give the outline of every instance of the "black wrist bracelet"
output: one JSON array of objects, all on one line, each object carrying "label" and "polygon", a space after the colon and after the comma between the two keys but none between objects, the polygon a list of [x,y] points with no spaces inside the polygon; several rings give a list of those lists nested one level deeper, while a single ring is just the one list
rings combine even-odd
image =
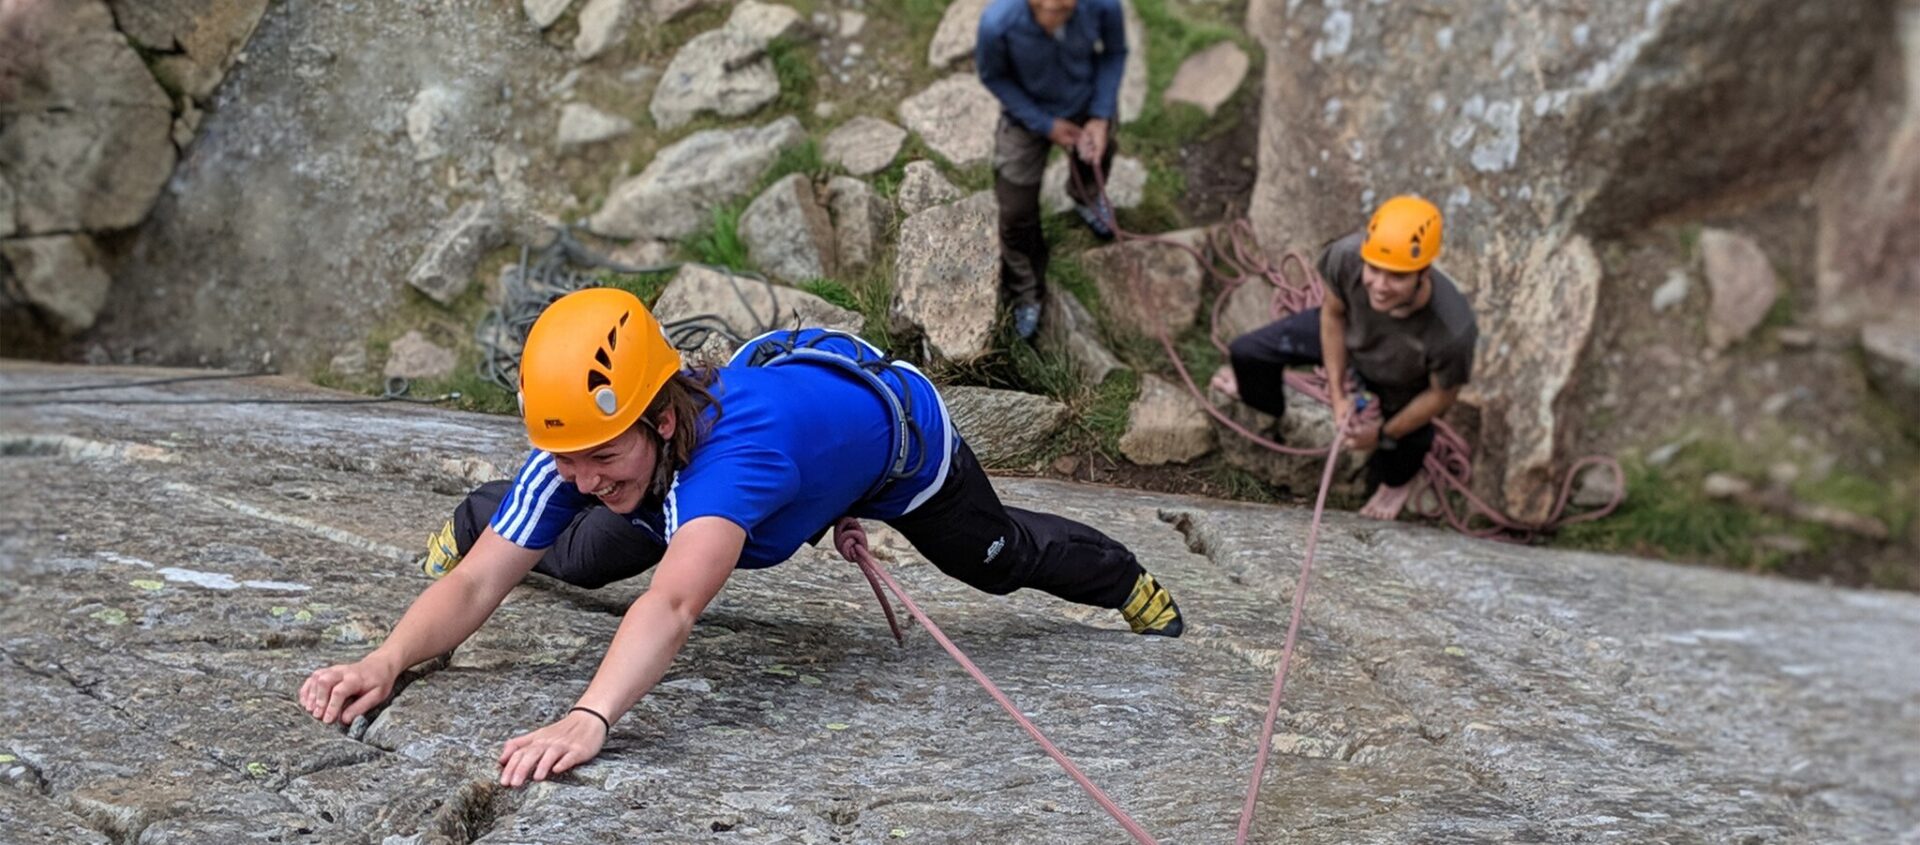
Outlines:
[{"label": "black wrist bracelet", "polygon": [[586,707],[576,706],[567,711],[569,715],[574,712],[585,712],[602,722],[605,731],[605,735],[610,735],[611,727],[610,722],[605,716],[594,710]]}]

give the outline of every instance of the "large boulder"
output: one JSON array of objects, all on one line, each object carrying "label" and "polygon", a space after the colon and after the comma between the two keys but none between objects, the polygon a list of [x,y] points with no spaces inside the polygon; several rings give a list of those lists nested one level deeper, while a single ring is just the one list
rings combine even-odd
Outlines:
[{"label": "large boulder", "polygon": [[740,230],[755,264],[774,278],[795,283],[830,277],[836,271],[834,230],[829,214],[817,199],[811,181],[806,175],[796,173],[778,180],[751,203],[740,218]]},{"label": "large boulder", "polygon": [[904,220],[897,243],[895,290],[891,310],[894,320],[923,333],[934,353],[957,361],[974,358],[988,350],[996,320],[999,297],[999,249],[996,234],[997,208],[991,192],[980,192],[956,203],[930,208]]},{"label": "large boulder", "polygon": [[1113,373],[1130,369],[1101,343],[1099,326],[1090,312],[1074,295],[1055,286],[1048,286],[1043,303],[1042,318],[1036,344],[1042,351],[1063,356],[1083,382],[1090,385],[1101,385]]},{"label": "large boulder", "polygon": [[12,96],[0,103],[0,161],[14,192],[18,230],[25,234],[115,230],[137,225],[153,206],[175,163],[170,100],[116,27],[112,14],[102,0],[33,4],[14,14],[11,25],[25,27],[37,34],[34,50],[23,55],[29,64],[15,81]]},{"label": "large boulder", "polygon": [[615,46],[624,38],[631,20],[632,9],[629,0],[587,0],[577,17],[578,29],[573,44],[575,57],[583,61],[593,59]]},{"label": "large boulder", "polygon": [[1065,420],[1068,410],[1064,404],[1048,397],[1015,391],[972,386],[955,386],[941,389],[941,396],[949,411],[955,428],[966,440],[982,464],[989,466],[1012,466],[1030,458],[1051,438]]},{"label": "large boulder", "polygon": [[112,279],[101,266],[100,253],[91,238],[85,235],[52,235],[0,241],[0,254],[11,267],[13,277],[6,295],[31,306],[58,335],[72,335],[91,327],[105,303]]},{"label": "large boulder", "polygon": [[926,160],[916,160],[906,164],[896,194],[896,199],[902,213],[911,216],[932,207],[949,203],[959,199],[963,196],[962,192],[942,175],[937,164]]},{"label": "large boulder", "polygon": [[898,109],[902,122],[925,142],[929,148],[955,166],[964,167],[988,161],[993,151],[994,134],[1001,108],[999,102],[973,74],[961,73],[946,77],[900,103]]},{"label": "large boulder", "polygon": [[467,203],[444,221],[407,276],[408,284],[442,304],[449,304],[467,289],[480,259],[488,252],[504,244],[508,234],[501,210],[490,201],[480,200]]},{"label": "large boulder", "polygon": [[1190,56],[1181,64],[1163,94],[1163,101],[1169,104],[1184,103],[1198,107],[1211,116],[1232,96],[1246,76],[1251,61],[1243,50],[1231,40],[1225,40]]},{"label": "large boulder", "polygon": [[827,135],[822,144],[822,157],[828,164],[838,164],[855,176],[865,175],[879,171],[890,165],[899,151],[907,135],[906,130],[884,120],[867,116],[858,116],[846,122]]},{"label": "large boulder", "polygon": [[801,144],[807,137],[798,120],[790,115],[763,126],[699,131],[660,151],[640,174],[615,185],[606,204],[588,219],[588,228],[598,235],[623,238],[679,239],[692,234],[708,224],[713,209],[750,191],[781,151]]},{"label": "large boulder", "polygon": [[681,47],[656,84],[649,109],[658,129],[671,129],[684,124],[705,111],[732,118],[753,112],[778,97],[781,87],[764,42],[728,26],[696,35]]},{"label": "large boulder", "polygon": [[1163,333],[1174,337],[1193,326],[1201,310],[1201,291],[1207,271],[1190,250],[1204,248],[1207,229],[1190,229],[1161,235],[1152,240],[1124,241],[1087,251],[1081,261],[1100,290],[1100,298],[1112,323],[1148,339]]},{"label": "large boulder", "polygon": [[1867,370],[1875,386],[1892,405],[1905,413],[1908,419],[1920,425],[1920,321],[1910,322],[1886,322],[1869,324],[1862,329],[1861,341],[1865,356]]},{"label": "large boulder", "polygon": [[152,70],[161,81],[198,101],[206,102],[248,42],[268,6],[268,0],[110,0],[115,20],[129,41],[153,55]]},{"label": "large boulder", "polygon": [[[1258,179],[1250,212],[1269,254],[1322,242],[1361,226],[1369,209],[1392,195],[1413,191],[1438,202],[1447,214],[1448,247],[1441,263],[1466,290],[1479,316],[1483,345],[1469,402],[1483,407],[1482,455],[1494,461],[1479,477],[1496,481],[1515,516],[1540,518],[1551,499],[1553,444],[1568,439],[1554,407],[1584,344],[1593,323],[1598,273],[1587,239],[1620,235],[1653,218],[1764,184],[1816,163],[1846,137],[1847,91],[1883,46],[1859,33],[1891,31],[1891,2],[1813,5],[1784,0],[1707,0],[1594,6],[1586,16],[1540,16],[1527,4],[1442,0],[1419,15],[1376,14],[1337,0],[1253,0],[1248,28],[1264,43],[1266,62]],[[1527,308],[1526,301],[1563,307]]]},{"label": "large boulder", "polygon": [[1120,452],[1135,464],[1152,465],[1183,463],[1206,454],[1213,448],[1214,434],[1211,420],[1196,398],[1184,388],[1149,373],[1141,378],[1140,395],[1129,405],[1127,430],[1117,442]]},{"label": "large boulder", "polygon": [[1743,339],[1765,319],[1778,295],[1778,282],[1775,272],[1766,255],[1752,238],[1735,232],[1711,228],[1701,231],[1699,243],[1706,278],[1711,298],[1707,328],[1709,345],[1715,349],[1724,349]]},{"label": "large boulder", "polygon": [[652,310],[663,324],[698,317],[708,317],[718,321],[735,337],[744,340],[775,329],[820,327],[858,334],[865,328],[864,318],[856,312],[841,308],[811,293],[697,265],[684,265],[657,299]]},{"label": "large boulder", "polygon": [[827,205],[833,224],[836,262],[841,273],[851,275],[861,273],[870,267],[887,242],[892,215],[890,205],[863,181],[847,176],[835,176],[829,182],[827,188]]}]

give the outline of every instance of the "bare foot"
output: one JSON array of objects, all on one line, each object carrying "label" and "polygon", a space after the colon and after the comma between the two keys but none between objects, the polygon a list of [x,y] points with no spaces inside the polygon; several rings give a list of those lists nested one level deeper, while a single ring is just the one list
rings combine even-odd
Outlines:
[{"label": "bare foot", "polygon": [[1405,506],[1421,476],[1416,475],[1414,479],[1403,485],[1396,487],[1381,486],[1359,512],[1364,517],[1386,521],[1392,521],[1396,519]]},{"label": "bare foot", "polygon": [[1223,365],[1211,376],[1210,387],[1236,400],[1240,399],[1238,389],[1237,380],[1230,365]]}]

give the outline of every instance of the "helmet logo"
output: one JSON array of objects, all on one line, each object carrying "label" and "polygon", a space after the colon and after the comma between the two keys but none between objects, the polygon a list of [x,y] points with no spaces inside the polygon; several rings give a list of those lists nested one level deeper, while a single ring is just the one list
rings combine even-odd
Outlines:
[{"label": "helmet logo", "polygon": [[596,407],[605,415],[613,415],[618,408],[618,400],[613,390],[609,387],[603,386],[594,391],[593,397]]},{"label": "helmet logo", "polygon": [[561,419],[551,418],[544,418],[544,426],[549,429],[558,428],[563,428],[565,424]]}]

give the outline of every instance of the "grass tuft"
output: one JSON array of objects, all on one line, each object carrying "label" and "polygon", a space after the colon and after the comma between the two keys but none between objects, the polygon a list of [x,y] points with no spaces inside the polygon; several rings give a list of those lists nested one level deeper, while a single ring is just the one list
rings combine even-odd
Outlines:
[{"label": "grass tuft", "polygon": [[737,201],[714,209],[708,226],[683,242],[683,247],[689,256],[696,262],[743,271],[754,271],[746,245],[739,231],[739,222],[744,206]]}]

